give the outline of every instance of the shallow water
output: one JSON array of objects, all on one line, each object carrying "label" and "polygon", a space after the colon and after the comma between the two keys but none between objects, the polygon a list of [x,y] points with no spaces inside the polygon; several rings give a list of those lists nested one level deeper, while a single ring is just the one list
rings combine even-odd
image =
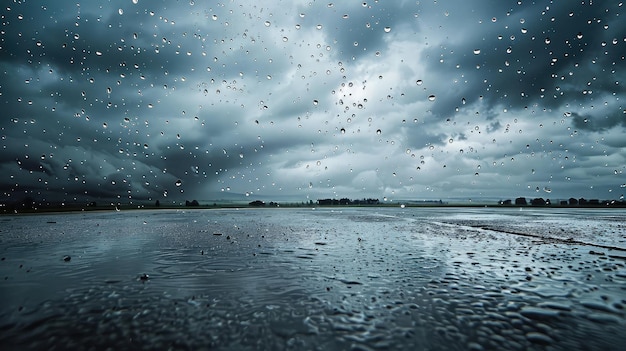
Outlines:
[{"label": "shallow water", "polygon": [[311,209],[171,210],[0,216],[0,348],[5,349],[237,349],[309,349],[374,350],[378,349],[479,350],[483,349],[626,350],[626,212],[622,210],[485,209],[361,208]]}]

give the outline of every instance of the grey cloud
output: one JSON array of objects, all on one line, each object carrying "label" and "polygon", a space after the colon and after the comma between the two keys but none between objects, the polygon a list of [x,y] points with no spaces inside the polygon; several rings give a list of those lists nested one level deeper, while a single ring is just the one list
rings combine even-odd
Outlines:
[{"label": "grey cloud", "polygon": [[406,8],[412,6],[398,2],[383,5],[377,2],[369,3],[364,6],[362,2],[343,2],[333,3],[333,7],[325,3],[314,3],[302,9],[305,16],[302,20],[302,25],[312,28],[322,24],[322,29],[329,40],[337,49],[332,51],[337,53],[339,59],[348,61],[353,59],[357,59],[364,55],[383,49],[385,45],[384,38],[387,32],[385,28],[400,25],[406,15]]},{"label": "grey cloud", "polygon": [[612,128],[619,126],[626,128],[626,118],[624,118],[624,113],[614,112],[609,115],[596,115],[573,113],[571,114],[573,126],[582,130],[587,130],[599,132],[606,131]]},{"label": "grey cloud", "polygon": [[[476,102],[480,95],[491,104],[501,104],[505,107],[514,108],[529,106],[535,103],[552,107],[560,106],[564,101],[573,99],[582,103],[591,103],[590,99],[582,94],[588,83],[593,83],[604,69],[604,65],[613,66],[608,61],[621,57],[621,62],[625,53],[623,44],[603,49],[602,42],[612,42],[611,35],[602,27],[606,24],[618,28],[625,26],[612,19],[603,6],[590,6],[568,3],[551,4],[549,12],[541,5],[525,5],[521,11],[514,10],[507,16],[503,10],[491,11],[496,19],[493,23],[488,16],[483,16],[482,25],[475,24],[471,27],[478,30],[459,33],[464,40],[452,41],[444,48],[432,47],[426,51],[426,60],[438,77],[457,76],[463,72],[468,83],[456,99],[465,98],[469,104]],[[434,111],[441,115],[451,114],[455,101],[438,100]],[[445,59],[444,64],[434,61],[441,53]],[[603,50],[607,50],[608,55],[601,54]],[[593,94],[602,93],[601,89]]]}]

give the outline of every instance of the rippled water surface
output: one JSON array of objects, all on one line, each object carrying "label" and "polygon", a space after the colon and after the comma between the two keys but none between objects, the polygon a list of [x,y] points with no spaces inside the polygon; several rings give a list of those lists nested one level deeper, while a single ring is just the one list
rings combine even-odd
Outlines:
[{"label": "rippled water surface", "polygon": [[626,350],[626,211],[604,210],[405,208],[171,210],[0,216],[0,349],[212,349],[223,350],[280,349],[358,350],[395,349],[462,350],[500,349],[515,350]]}]

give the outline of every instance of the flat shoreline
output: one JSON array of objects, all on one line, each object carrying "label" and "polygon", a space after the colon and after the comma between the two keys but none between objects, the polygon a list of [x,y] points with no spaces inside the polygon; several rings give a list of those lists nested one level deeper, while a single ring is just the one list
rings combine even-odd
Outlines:
[{"label": "flat shoreline", "polygon": [[0,216],[5,215],[32,214],[45,214],[75,212],[100,212],[123,211],[146,210],[210,210],[233,209],[275,210],[301,208],[308,208],[313,209],[317,208],[332,209],[367,208],[488,208],[492,209],[496,208],[509,209],[566,209],[626,209],[626,202],[617,202],[613,204],[587,205],[548,205],[544,206],[528,205],[473,204],[417,204],[413,203],[407,204],[398,203],[390,204],[366,205],[306,205],[292,204],[276,206],[253,206],[246,204],[221,204],[211,205],[189,206],[182,205],[178,206],[129,205],[115,206],[110,205],[104,206],[85,206],[71,205],[59,207],[55,206],[36,208],[11,208],[5,207],[0,210]]}]

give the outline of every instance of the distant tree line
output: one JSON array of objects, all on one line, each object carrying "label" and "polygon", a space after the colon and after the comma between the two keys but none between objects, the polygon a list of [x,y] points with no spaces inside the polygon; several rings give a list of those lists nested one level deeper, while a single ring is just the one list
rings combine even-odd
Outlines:
[{"label": "distant tree line", "polygon": [[535,198],[528,200],[524,197],[518,197],[513,201],[509,199],[500,201],[499,204],[505,206],[510,206],[514,204],[516,206],[561,206],[574,207],[578,206],[583,207],[590,206],[607,206],[624,207],[626,206],[626,202],[623,201],[611,200],[588,199],[582,198],[577,199],[572,197],[567,200],[561,200],[555,203],[554,203],[549,199],[539,198]]},{"label": "distant tree line", "polygon": [[[329,198],[325,199],[318,199],[316,202],[317,205],[322,206],[359,205],[380,205],[380,200],[372,198],[354,199],[345,198],[337,199],[332,199]],[[271,202],[267,203],[263,201],[259,200],[255,200],[248,203],[249,206],[254,207],[280,207],[279,203],[275,202]],[[293,206],[312,206],[315,204],[312,199],[307,202],[303,202],[300,204],[293,203],[291,204],[287,204],[288,207]]]},{"label": "distant tree line", "polygon": [[318,199],[317,204],[321,206],[342,205],[377,205],[381,202],[377,199],[369,198],[357,199],[353,200],[348,198],[343,198],[339,199]]},{"label": "distant tree line", "polygon": [[[259,200],[256,200],[249,203],[249,206],[258,207],[265,207],[266,205],[267,204],[263,201]],[[271,201],[270,203],[269,201],[269,207],[277,207],[280,205],[276,202]]]},{"label": "distant tree line", "polygon": [[[199,206],[199,202],[196,200],[188,201],[187,199],[185,202],[185,206],[190,207],[195,207]],[[158,204],[157,207],[159,206]]]}]

